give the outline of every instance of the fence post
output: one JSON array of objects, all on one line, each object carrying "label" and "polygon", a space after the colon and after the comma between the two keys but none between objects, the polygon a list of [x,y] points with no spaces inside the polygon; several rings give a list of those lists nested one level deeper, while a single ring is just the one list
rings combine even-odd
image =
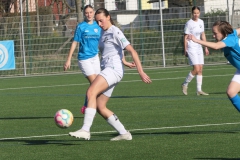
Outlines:
[{"label": "fence post", "polygon": [[23,12],[22,8],[23,10],[22,4],[22,0],[20,0],[20,5],[21,19],[21,30],[22,38],[21,36],[22,40],[22,45],[23,55],[23,59],[24,73],[25,77],[26,75],[26,69],[25,54],[25,50],[24,37],[24,33],[23,18]]},{"label": "fence post", "polygon": [[164,39],[163,24],[162,13],[162,9],[161,0],[159,0],[159,8],[160,16],[161,26],[161,30],[162,44],[162,52],[163,62],[163,66],[164,68],[166,64],[165,57],[165,52]]},{"label": "fence post", "polygon": [[139,10],[140,26],[140,34],[141,48],[140,52],[141,58],[142,65],[144,62],[144,57],[143,53],[144,55],[143,51],[144,47],[143,42],[143,37],[142,22],[142,7],[141,0],[138,0],[139,4],[138,6],[139,6],[138,10]]}]

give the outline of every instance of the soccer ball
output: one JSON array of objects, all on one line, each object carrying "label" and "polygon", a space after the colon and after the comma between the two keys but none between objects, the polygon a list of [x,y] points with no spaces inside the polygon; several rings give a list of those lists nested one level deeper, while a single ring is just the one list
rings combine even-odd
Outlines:
[{"label": "soccer ball", "polygon": [[69,110],[65,109],[60,109],[62,110],[57,111],[54,117],[55,122],[58,127],[62,128],[66,128],[70,127],[73,122],[73,115]]}]

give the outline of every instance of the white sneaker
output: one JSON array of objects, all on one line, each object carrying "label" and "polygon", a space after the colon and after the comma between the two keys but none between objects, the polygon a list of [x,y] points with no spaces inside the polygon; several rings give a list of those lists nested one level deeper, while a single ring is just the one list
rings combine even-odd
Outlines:
[{"label": "white sneaker", "polygon": [[187,91],[188,87],[187,86],[182,84],[182,91],[184,95],[187,95]]},{"label": "white sneaker", "polygon": [[69,135],[76,138],[84,138],[86,140],[90,140],[90,132],[88,132],[84,130],[80,129],[80,130],[73,132],[69,132]]},{"label": "white sneaker", "polygon": [[115,141],[124,140],[132,140],[132,136],[130,132],[128,130],[126,134],[122,134],[118,136],[111,139],[111,141]]},{"label": "white sneaker", "polygon": [[208,95],[209,95],[209,94],[202,91],[198,91],[197,93],[198,97],[200,95],[206,95],[204,96]]}]

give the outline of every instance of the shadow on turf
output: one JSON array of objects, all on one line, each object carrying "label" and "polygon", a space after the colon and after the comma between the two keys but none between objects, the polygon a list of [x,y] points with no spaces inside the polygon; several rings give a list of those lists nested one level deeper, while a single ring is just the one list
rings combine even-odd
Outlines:
[{"label": "shadow on turf", "polygon": [[45,139],[39,140],[33,139],[30,137],[26,139],[25,137],[24,139],[22,138],[10,139],[0,140],[0,143],[6,142],[7,143],[17,143],[19,145],[63,145],[61,146],[70,145],[82,145],[77,142],[86,142],[86,140],[89,144],[90,142],[103,141],[110,141],[110,139],[118,135],[119,134],[103,134],[105,135],[99,134],[93,134],[95,135],[91,135],[91,139],[89,140],[80,139],[68,136],[70,139],[61,140],[61,139],[56,140],[49,138],[51,139]]},{"label": "shadow on turf", "polygon": [[181,95],[168,95],[170,96],[162,95],[163,96],[160,95],[158,96],[113,96],[110,98],[175,98],[179,97],[180,98],[183,96]]},{"label": "shadow on turf", "polygon": [[217,94],[215,95],[220,94],[226,94],[226,92],[210,92],[212,93],[208,93],[212,95],[213,94]]},{"label": "shadow on turf", "polygon": [[177,135],[192,134],[207,134],[211,133],[209,134],[221,133],[225,133],[229,134],[230,133],[235,134],[240,132],[240,130],[234,130],[230,131],[197,131],[185,132],[187,131],[179,132],[163,132],[147,133],[135,133],[135,135],[147,134],[154,135],[163,135],[167,134],[166,135],[170,134],[173,135]]},{"label": "shadow on turf", "polygon": [[[110,98],[167,98],[171,99],[174,98],[174,99],[178,98],[182,98],[183,96],[186,97],[186,96],[182,94],[180,95],[166,95],[152,96],[113,96]],[[207,92],[211,95],[213,95],[226,94],[226,92],[209,92],[211,93]],[[208,96],[202,96],[206,98],[208,97],[211,98]],[[194,94],[192,93],[193,96],[197,94]]]},{"label": "shadow on turf", "polygon": [[[70,143],[69,142],[69,140],[24,140],[16,139],[14,140],[3,140],[0,142],[13,142],[22,143],[22,145],[64,145],[62,146],[67,145],[80,145],[82,144]],[[70,142],[74,142],[77,140],[71,140]]]},{"label": "shadow on turf", "polygon": [[[0,118],[0,120],[9,120],[13,119],[12,120],[18,119],[22,120],[21,119],[25,120],[26,119],[52,119],[55,117],[3,117],[5,118]],[[83,119],[83,117],[73,117],[77,119],[80,118],[78,119]]]},{"label": "shadow on turf", "polygon": [[211,159],[216,160],[240,160],[240,158],[193,158],[196,159],[200,159],[198,160],[202,159],[213,160]]}]

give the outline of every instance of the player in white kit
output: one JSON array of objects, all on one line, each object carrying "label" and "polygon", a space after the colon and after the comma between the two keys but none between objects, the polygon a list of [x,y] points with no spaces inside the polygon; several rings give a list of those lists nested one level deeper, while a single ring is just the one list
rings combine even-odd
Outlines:
[{"label": "player in white kit", "polygon": [[121,123],[116,115],[110,110],[106,106],[107,103],[112,93],[114,88],[122,78],[124,73],[124,69],[122,61],[123,53],[123,49],[126,49],[131,55],[136,65],[136,67],[143,82],[147,83],[151,83],[151,80],[148,76],[143,70],[137,52],[133,48],[125,37],[121,30],[113,25],[114,24],[112,20],[108,11],[103,8],[101,8],[96,11],[95,15],[95,19],[100,27],[103,29],[99,43],[99,47],[101,54],[101,67],[102,71],[100,73],[89,87],[87,92],[88,102],[87,108],[85,112],[83,125],[80,130],[73,132],[69,132],[69,135],[78,138],[83,138],[86,140],[90,140],[90,131],[96,111],[120,134],[116,137],[111,139],[111,141],[124,140],[132,140],[132,136],[130,132],[126,130],[122,123]]},{"label": "player in white kit", "polygon": [[[77,43],[80,43],[79,47],[78,58],[78,65],[84,76],[88,79],[89,83],[92,83],[93,81],[100,72],[100,63],[98,53],[99,52],[98,45],[102,29],[99,26],[94,19],[94,12],[95,14],[93,7],[90,5],[86,5],[83,10],[85,18],[83,22],[79,23],[76,27],[76,29],[74,35],[74,39],[71,46],[68,56],[67,60],[64,65],[64,70],[66,70],[70,68],[71,64],[71,59],[74,51],[77,46]],[[135,67],[134,63],[127,62],[123,56],[123,61],[124,65],[130,68]],[[87,106],[87,98],[86,96],[85,101],[83,106],[80,111],[84,114],[86,106]]]},{"label": "player in white kit", "polygon": [[[189,73],[186,78],[184,82],[182,84],[182,91],[184,95],[188,95],[187,94],[188,83],[196,76],[197,86],[197,95],[210,95],[202,91],[202,81],[203,77],[202,75],[204,60],[204,56],[203,52],[202,45],[199,44],[187,39],[188,34],[190,34],[194,35],[197,39],[201,39],[206,42],[206,37],[204,31],[204,24],[203,20],[199,19],[200,13],[200,8],[195,6],[192,9],[192,19],[191,19],[185,24],[184,33],[184,54],[187,58],[188,56],[189,64],[194,67],[193,68]],[[205,51],[206,55],[210,55],[207,47],[205,47]]]}]

